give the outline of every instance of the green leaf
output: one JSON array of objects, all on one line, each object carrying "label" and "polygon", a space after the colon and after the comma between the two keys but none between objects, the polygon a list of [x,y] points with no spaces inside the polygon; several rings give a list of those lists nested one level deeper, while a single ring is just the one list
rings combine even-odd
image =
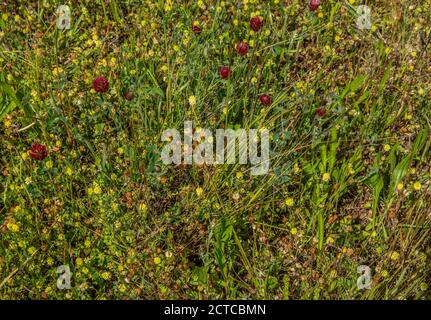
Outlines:
[{"label": "green leaf", "polygon": [[352,92],[356,92],[356,91],[359,87],[364,81],[367,78],[363,75],[359,75],[350,85],[350,91]]},{"label": "green leaf", "polygon": [[[3,95],[0,106],[0,120],[4,118],[7,114],[13,111],[16,107],[20,107],[21,108],[22,106],[20,102],[17,98],[15,93],[12,89],[7,83],[3,82],[2,81],[1,86],[1,87]],[[1,77],[2,80],[5,77]]]}]

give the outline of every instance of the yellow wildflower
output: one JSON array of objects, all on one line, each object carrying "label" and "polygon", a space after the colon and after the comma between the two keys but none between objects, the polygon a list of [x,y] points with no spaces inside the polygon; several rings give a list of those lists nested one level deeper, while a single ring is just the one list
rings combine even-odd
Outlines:
[{"label": "yellow wildflower", "polygon": [[200,197],[201,197],[203,193],[203,189],[201,187],[197,187],[199,188],[196,188],[196,194]]},{"label": "yellow wildflower", "polygon": [[190,105],[191,107],[192,105],[192,107],[196,105],[196,97],[192,95],[193,96],[190,96],[188,100]]},{"label": "yellow wildflower", "polygon": [[420,190],[422,186],[420,182],[415,182],[413,185],[414,190],[418,191]]},{"label": "yellow wildflower", "polygon": [[322,179],[324,182],[328,182],[329,181],[331,177],[329,173],[324,173]]},{"label": "yellow wildflower", "polygon": [[390,257],[391,260],[395,261],[399,259],[400,255],[398,252],[394,251],[394,253],[393,251]]},{"label": "yellow wildflower", "polygon": [[290,207],[293,206],[294,202],[293,198],[289,197],[285,200],[285,202],[286,206]]}]

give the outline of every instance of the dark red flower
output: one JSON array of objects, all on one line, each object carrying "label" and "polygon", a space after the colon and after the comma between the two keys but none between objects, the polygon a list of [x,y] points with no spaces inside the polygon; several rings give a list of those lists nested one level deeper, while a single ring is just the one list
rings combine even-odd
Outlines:
[{"label": "dark red flower", "polygon": [[129,101],[133,100],[135,96],[133,92],[132,91],[128,91],[124,93],[124,98]]},{"label": "dark red flower", "polygon": [[248,46],[245,42],[241,42],[237,44],[236,49],[238,54],[242,55],[246,55],[248,52]]},{"label": "dark red flower", "polygon": [[226,79],[230,76],[231,72],[231,69],[228,67],[226,66],[224,66],[220,68],[219,72],[220,76],[222,79]]},{"label": "dark red flower", "polygon": [[320,4],[320,0],[310,0],[309,6],[311,11],[315,11],[318,10]]},{"label": "dark red flower", "polygon": [[93,87],[96,92],[103,93],[108,91],[109,89],[109,81],[105,78],[101,76],[96,78],[93,83]]},{"label": "dark red flower", "polygon": [[197,25],[193,25],[192,28],[193,32],[196,34],[200,33],[202,31],[200,27]]},{"label": "dark red flower", "polygon": [[32,145],[29,153],[30,157],[36,160],[42,160],[46,158],[48,154],[47,155],[47,150],[46,146],[36,143],[32,144]]},{"label": "dark red flower", "polygon": [[264,94],[259,97],[260,101],[261,104],[265,106],[269,106],[271,103],[271,98],[269,95],[265,94]]},{"label": "dark red flower", "polygon": [[250,18],[250,27],[253,31],[257,31],[256,32],[260,30],[263,24],[263,21],[257,16]]},{"label": "dark red flower", "polygon": [[319,107],[316,111],[316,114],[321,117],[322,117],[326,115],[326,111],[324,109],[320,108]]}]

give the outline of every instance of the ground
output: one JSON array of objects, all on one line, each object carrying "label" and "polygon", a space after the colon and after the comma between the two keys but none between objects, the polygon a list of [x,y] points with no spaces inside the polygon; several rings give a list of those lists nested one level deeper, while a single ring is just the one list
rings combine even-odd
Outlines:
[{"label": "ground", "polygon": [[[181,1],[83,0],[61,2],[15,0],[0,3],[0,299],[415,299],[431,299],[431,149],[431,0],[338,1],[321,0],[316,9],[304,0]],[[182,130],[185,120],[192,120],[196,129],[267,129],[270,133],[270,168],[266,175],[251,175],[250,164],[201,165],[167,164],[161,161],[162,132],[170,127]],[[364,28],[358,20],[357,5],[369,5],[372,25]],[[62,3],[70,7],[70,29],[57,24],[62,13],[56,10]],[[71,271],[70,289],[56,285],[66,266]]]}]

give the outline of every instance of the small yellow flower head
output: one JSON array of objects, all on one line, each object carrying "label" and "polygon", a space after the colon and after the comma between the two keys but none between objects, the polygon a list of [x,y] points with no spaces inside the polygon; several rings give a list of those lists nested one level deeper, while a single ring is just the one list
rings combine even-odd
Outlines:
[{"label": "small yellow flower head", "polygon": [[387,152],[391,149],[390,145],[386,144],[385,144],[383,148],[385,149],[383,150]]},{"label": "small yellow flower head", "polygon": [[157,265],[161,263],[161,258],[157,256],[157,257],[154,258],[154,263]]},{"label": "small yellow flower head", "polygon": [[322,179],[324,182],[328,182],[329,181],[331,177],[329,173],[324,173]]},{"label": "small yellow flower head", "polygon": [[83,259],[79,257],[76,259],[76,264],[78,267],[82,265],[83,263]]},{"label": "small yellow flower head", "polygon": [[13,232],[18,232],[20,228],[19,227],[17,224],[9,222],[7,225],[7,228]]},{"label": "small yellow flower head", "polygon": [[420,182],[415,182],[413,185],[414,190],[418,191],[421,190],[422,185],[421,184]]},{"label": "small yellow flower head", "polygon": [[63,73],[64,71],[63,69],[59,67],[55,67],[52,71],[52,73],[54,76],[58,76],[58,75]]},{"label": "small yellow flower head", "polygon": [[390,259],[394,261],[398,260],[400,256],[401,255],[397,252],[395,251],[391,253]]},{"label": "small yellow flower head", "polygon": [[424,95],[425,92],[423,88],[421,88],[418,90],[418,94],[421,96]]},{"label": "small yellow flower head", "polygon": [[103,279],[108,280],[111,278],[111,274],[108,272],[106,271],[101,274],[101,275]]},{"label": "small yellow flower head", "polygon": [[147,210],[147,205],[143,202],[139,204],[139,208],[141,212],[146,212]]},{"label": "small yellow flower head", "polygon": [[240,180],[241,179],[243,178],[243,173],[241,172],[237,172],[236,177],[236,178]]},{"label": "small yellow flower head", "polygon": [[53,162],[50,160],[49,159],[46,163],[46,167],[47,169],[51,169],[53,166]]},{"label": "small yellow flower head", "polygon": [[201,197],[203,194],[203,189],[201,187],[197,187],[199,188],[196,188],[196,194],[199,196],[197,197]]},{"label": "small yellow flower head", "polygon": [[404,187],[403,183],[398,183],[397,186],[397,190],[401,191]]},{"label": "small yellow flower head", "polygon": [[67,167],[65,171],[66,175],[71,176],[73,173],[73,169],[71,167]]},{"label": "small yellow flower head", "polygon": [[296,235],[298,232],[297,228],[293,227],[294,228],[291,228],[290,232],[292,235]]},{"label": "small yellow flower head", "polygon": [[122,155],[123,153],[124,155],[124,149],[120,147],[117,149],[118,154]]},{"label": "small yellow flower head", "polygon": [[188,100],[190,105],[191,107],[192,105],[192,107],[196,105],[196,97],[194,96],[190,96]]},{"label": "small yellow flower head", "polygon": [[329,245],[334,243],[336,241],[330,236],[326,239],[326,243]]},{"label": "small yellow flower head", "polygon": [[47,264],[50,266],[52,266],[54,262],[54,261],[52,257],[48,257],[47,260]]},{"label": "small yellow flower head", "polygon": [[94,188],[93,186],[93,190],[94,194],[101,194],[102,191],[100,186],[98,184],[95,184]]},{"label": "small yellow flower head", "polygon": [[293,198],[289,197],[285,200],[285,202],[286,206],[290,207],[293,206],[294,202]]}]

